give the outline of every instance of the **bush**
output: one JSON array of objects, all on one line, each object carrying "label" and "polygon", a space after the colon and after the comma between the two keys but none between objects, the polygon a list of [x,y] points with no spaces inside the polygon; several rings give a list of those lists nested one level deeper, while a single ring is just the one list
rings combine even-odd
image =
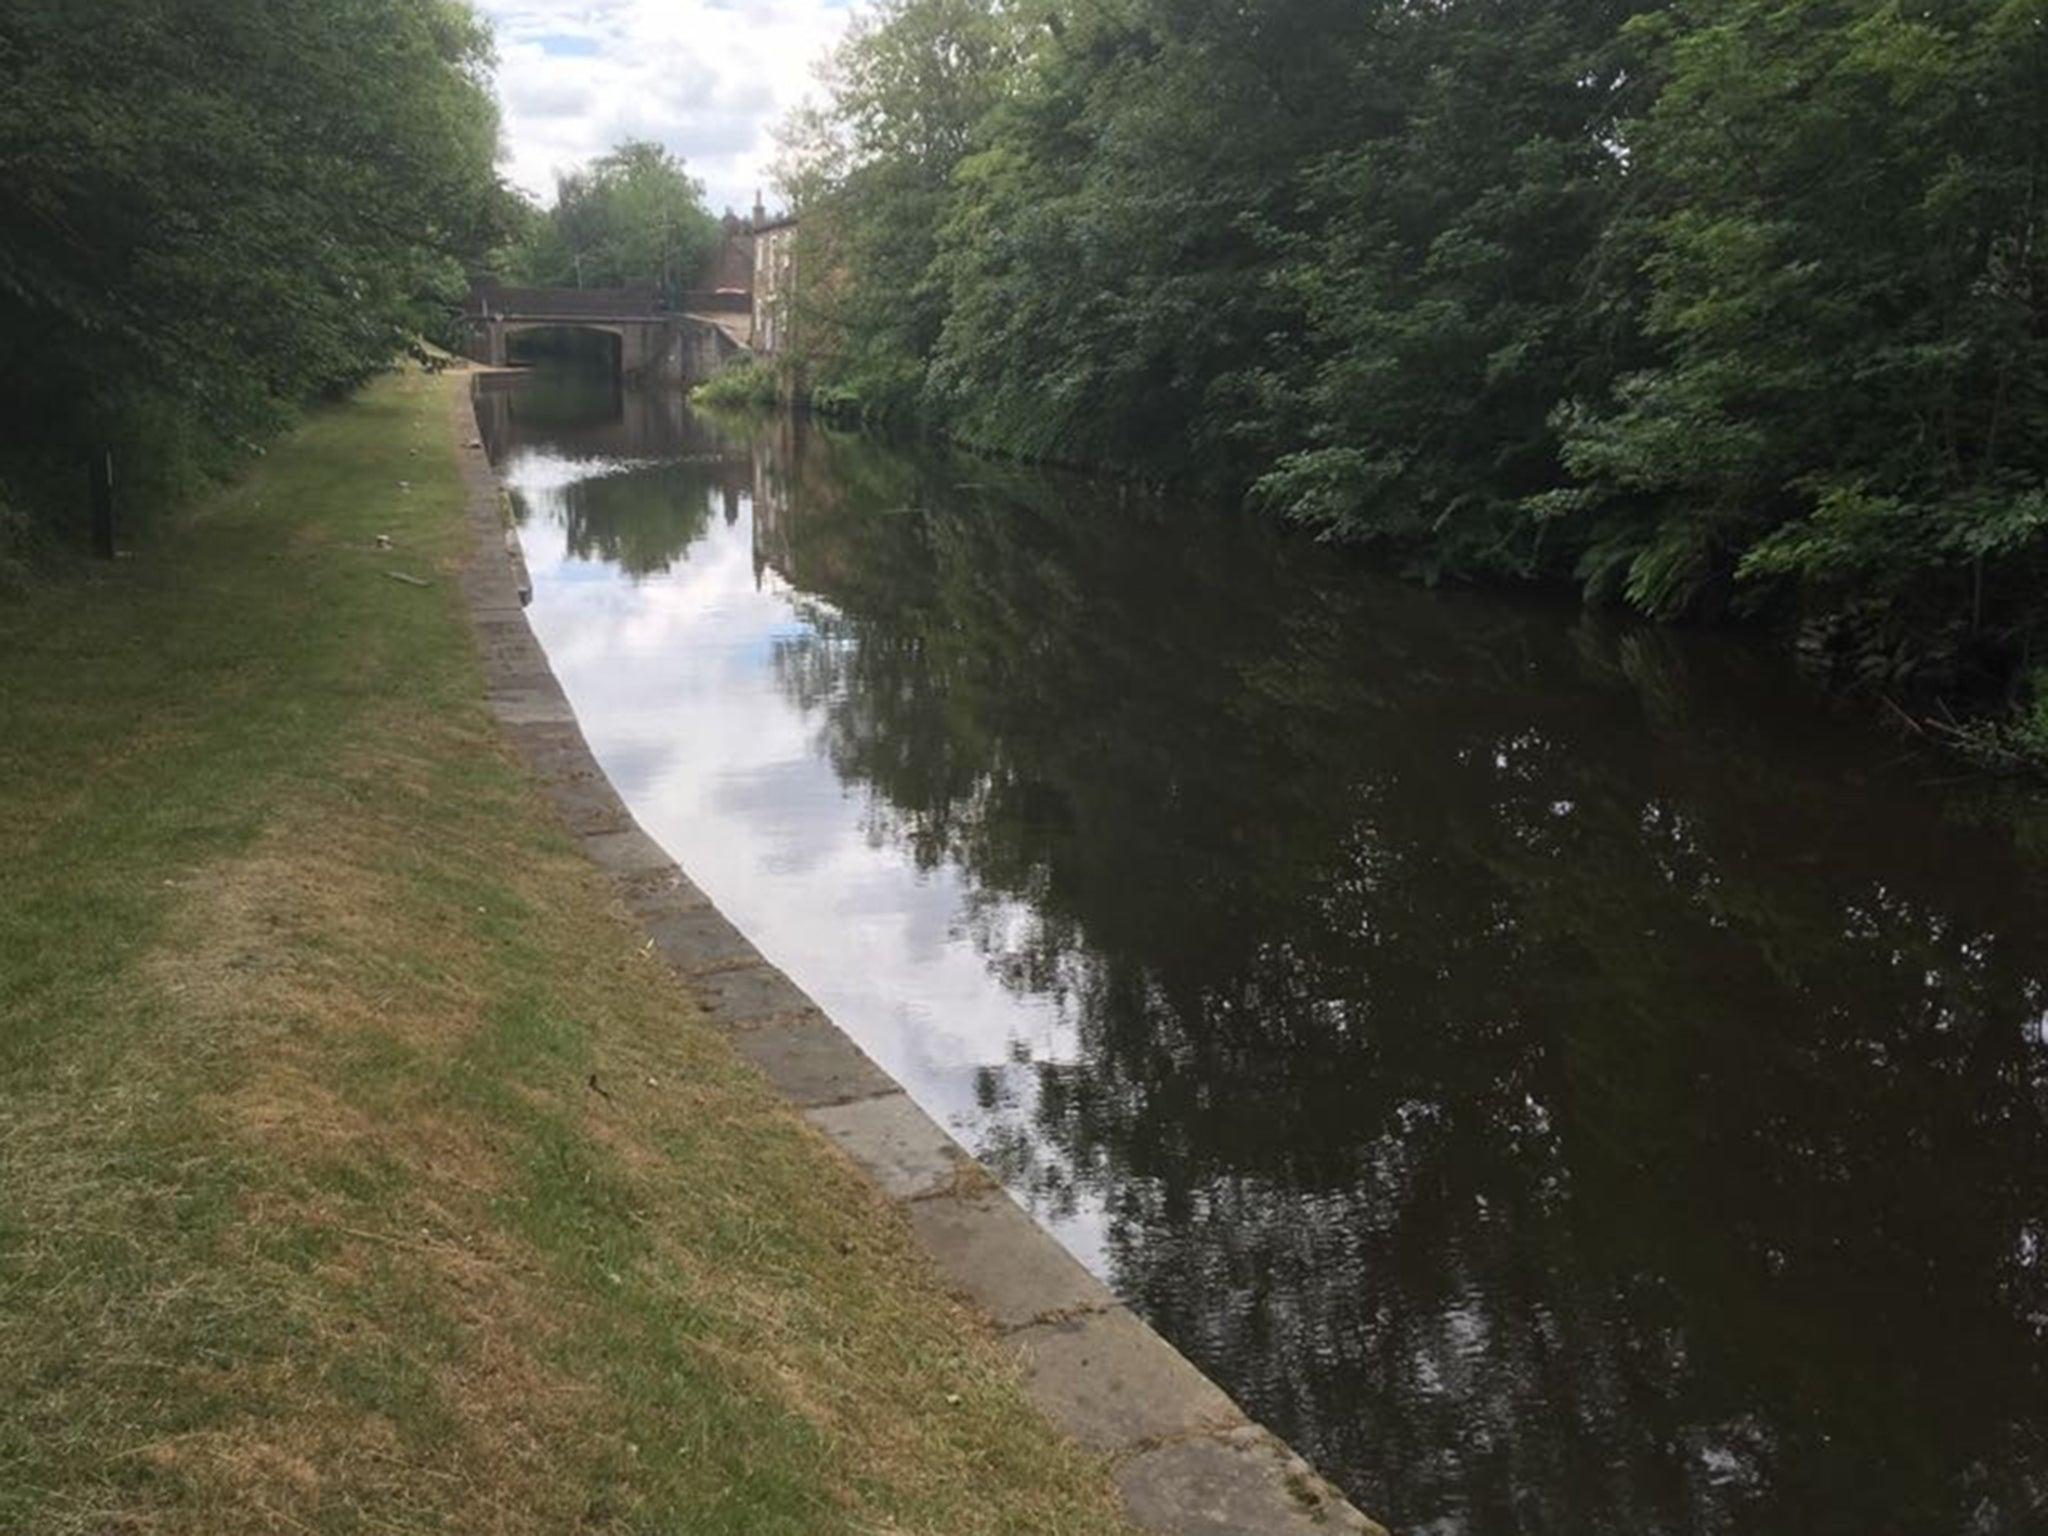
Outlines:
[{"label": "bush", "polygon": [[696,387],[691,396],[693,402],[702,405],[756,409],[772,409],[780,398],[780,381],[774,368],[748,356],[734,360],[712,378]]},{"label": "bush", "polygon": [[2019,713],[2007,733],[2012,747],[2037,769],[2048,770],[2048,667],[2035,669],[2030,678],[2030,697],[2027,707]]},{"label": "bush", "polygon": [[844,425],[859,426],[869,419],[869,408],[858,390],[842,385],[822,384],[813,388],[809,397],[810,408],[815,415]]},{"label": "bush", "polygon": [[1932,734],[1951,745],[1984,770],[1997,774],[2038,778],[2048,776],[2048,666],[2031,671],[2021,696],[2005,715],[1954,722],[1943,720],[1929,722]]}]

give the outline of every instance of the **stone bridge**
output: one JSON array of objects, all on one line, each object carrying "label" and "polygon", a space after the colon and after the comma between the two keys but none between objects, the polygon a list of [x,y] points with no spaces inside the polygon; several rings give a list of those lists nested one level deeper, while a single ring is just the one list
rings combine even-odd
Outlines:
[{"label": "stone bridge", "polygon": [[478,361],[496,367],[508,363],[511,338],[522,333],[567,329],[600,333],[616,338],[615,354],[620,374],[627,379],[692,384],[712,376],[727,359],[746,348],[749,302],[745,295],[686,294],[683,309],[666,308],[653,282],[617,288],[569,289],[508,287],[486,281],[473,286],[467,307],[471,355]]}]

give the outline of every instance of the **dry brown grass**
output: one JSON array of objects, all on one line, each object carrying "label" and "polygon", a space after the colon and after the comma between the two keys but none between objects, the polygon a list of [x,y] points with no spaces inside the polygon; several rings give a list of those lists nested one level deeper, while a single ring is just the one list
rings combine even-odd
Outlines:
[{"label": "dry brown grass", "polygon": [[[350,504],[337,469],[439,438],[445,380],[392,381],[270,462],[267,491],[197,525],[186,557],[233,574],[256,561],[231,624],[175,598],[103,622],[175,626],[183,654],[277,645],[275,675],[249,677],[194,749],[125,761],[120,773],[166,808],[138,831],[101,783],[82,793],[56,748],[44,766],[44,835],[85,854],[41,873],[40,899],[79,907],[8,939],[42,959],[25,1007],[45,1010],[0,1079],[0,1377],[27,1389],[0,1412],[0,1530],[55,1533],[424,1532],[1094,1533],[1121,1530],[1105,1471],[1035,1417],[990,1338],[932,1284],[897,1213],[755,1076],[691,1007],[505,751],[483,712],[458,596],[351,579],[346,555],[390,510]],[[452,462],[409,458],[416,557],[452,562],[462,526]],[[327,527],[265,543],[249,536],[257,499]],[[101,946],[106,910],[130,914],[121,945]]]}]

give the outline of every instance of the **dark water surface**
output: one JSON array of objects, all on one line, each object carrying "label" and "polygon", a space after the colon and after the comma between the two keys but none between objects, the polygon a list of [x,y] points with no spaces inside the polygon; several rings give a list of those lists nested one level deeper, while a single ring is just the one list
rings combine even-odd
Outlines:
[{"label": "dark water surface", "polygon": [[1950,782],[1749,649],[1606,623],[1569,608],[1407,588],[1241,521],[946,454],[904,451],[789,424],[716,425],[667,400],[553,378],[491,389],[484,417],[522,514],[537,629],[597,754],[636,813],[728,914],[1160,1330],[1400,1533],[1975,1533],[2048,1529],[2048,810]]}]

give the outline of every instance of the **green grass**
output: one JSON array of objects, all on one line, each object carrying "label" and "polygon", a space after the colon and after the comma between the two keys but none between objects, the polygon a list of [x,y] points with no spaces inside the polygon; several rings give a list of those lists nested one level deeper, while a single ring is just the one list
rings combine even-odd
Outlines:
[{"label": "green grass", "polygon": [[[0,1315],[0,1532],[237,1532],[1086,1533],[1122,1531],[1104,1466],[1046,1428],[980,1326],[937,1292],[897,1216],[689,1009],[492,730],[454,574],[466,529],[448,434],[448,380],[406,374],[312,420],[241,484],[178,520],[136,558],[44,585],[0,614]],[[426,590],[387,580],[387,568],[430,579]]]}]

